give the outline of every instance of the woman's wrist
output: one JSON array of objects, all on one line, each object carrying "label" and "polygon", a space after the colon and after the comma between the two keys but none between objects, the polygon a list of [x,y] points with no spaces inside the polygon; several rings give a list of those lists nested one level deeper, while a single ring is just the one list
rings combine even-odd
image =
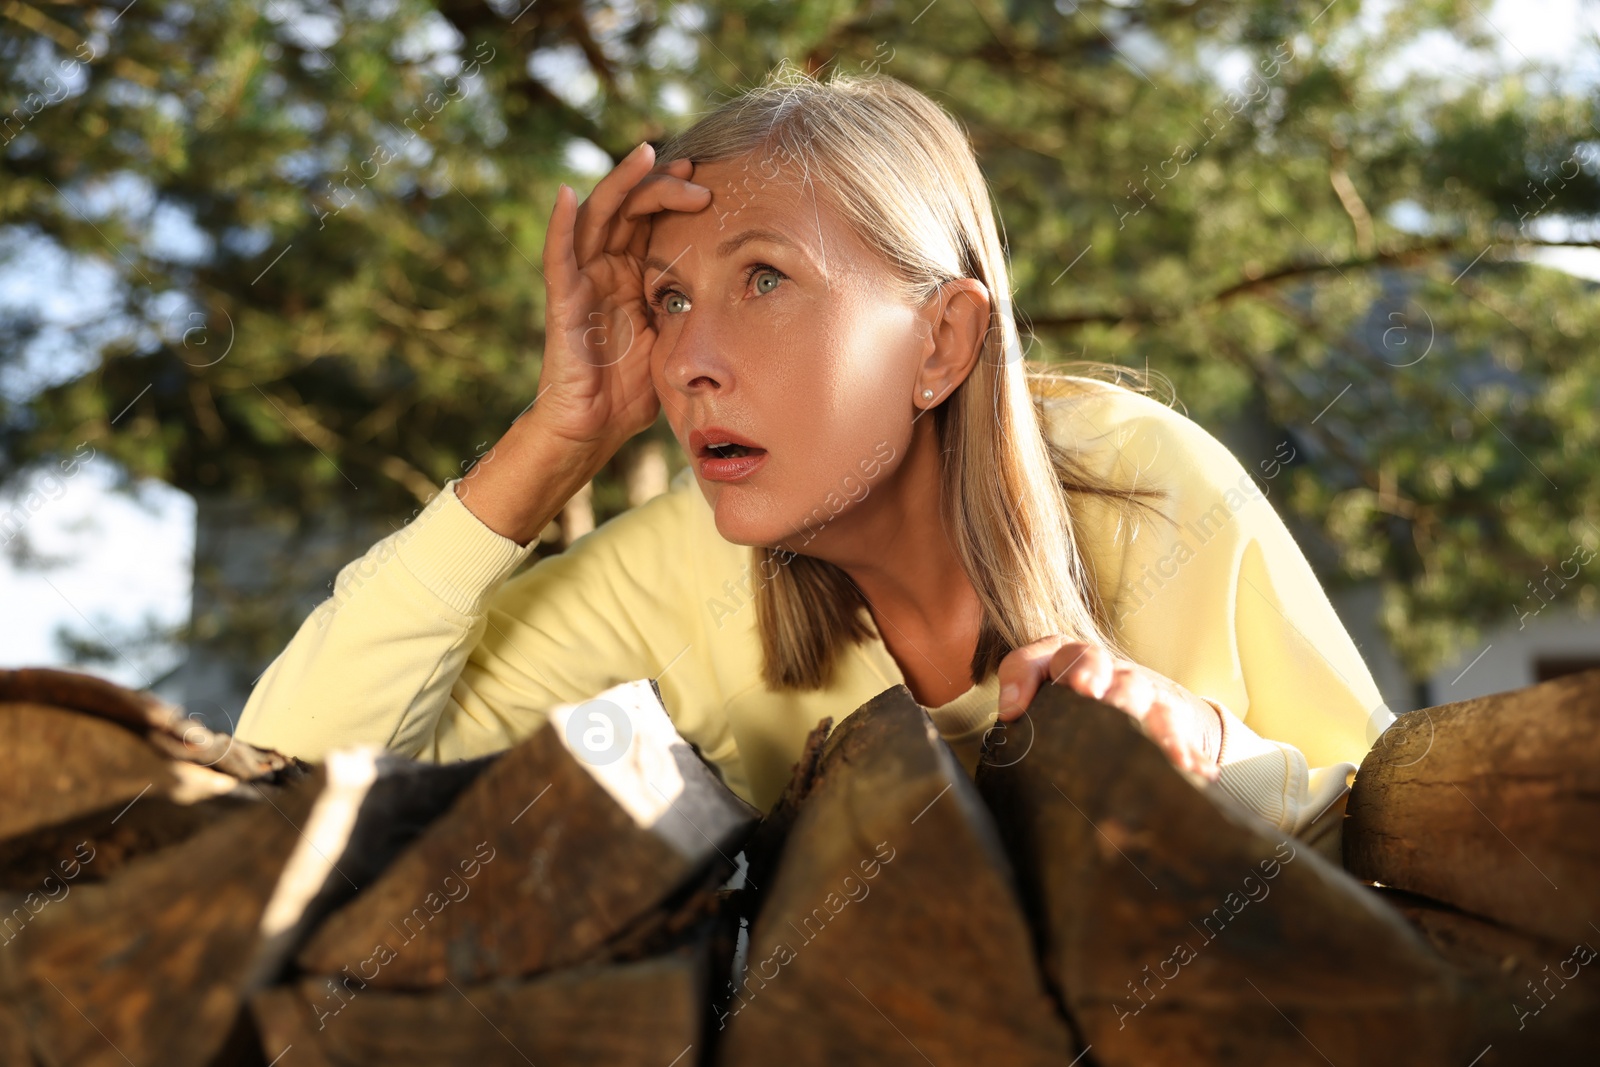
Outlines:
[{"label": "woman's wrist", "polygon": [[579,444],[548,431],[531,413],[513,424],[496,444],[456,484],[455,491],[459,501],[489,529],[523,546],[531,542],[557,517],[575,493],[602,469],[617,449],[602,443]]}]

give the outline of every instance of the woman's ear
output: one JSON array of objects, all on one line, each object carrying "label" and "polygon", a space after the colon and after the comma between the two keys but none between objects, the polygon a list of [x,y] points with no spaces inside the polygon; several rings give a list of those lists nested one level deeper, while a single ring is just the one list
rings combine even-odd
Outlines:
[{"label": "woman's ear", "polygon": [[990,323],[991,303],[987,288],[977,279],[966,277],[946,281],[925,306],[924,312],[931,331],[915,387],[915,401],[919,407],[930,408],[944,401],[969,375],[980,356]]}]

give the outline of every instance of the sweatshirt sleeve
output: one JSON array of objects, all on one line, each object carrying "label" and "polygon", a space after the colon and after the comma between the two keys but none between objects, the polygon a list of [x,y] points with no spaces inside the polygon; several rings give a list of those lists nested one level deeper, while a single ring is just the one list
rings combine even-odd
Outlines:
[{"label": "sweatshirt sleeve", "polygon": [[[1244,548],[1238,567],[1233,625],[1235,652],[1244,676],[1249,722],[1222,704],[1223,738],[1219,759],[1219,786],[1282,830],[1312,839],[1329,831],[1325,815],[1332,815],[1335,826],[1342,816],[1341,800],[1370,745],[1393,718],[1307,563],[1279,521],[1278,528],[1259,529]],[[1276,558],[1269,558],[1269,549],[1276,544]]]},{"label": "sweatshirt sleeve", "polygon": [[488,529],[456,496],[453,480],[407,525],[340,570],[333,596],[315,609],[258,681],[237,724],[239,737],[314,761],[335,746],[365,742],[436,763],[499,752],[534,731],[555,704],[583,701],[618,682],[660,674],[661,635],[669,632],[672,593],[657,570],[673,503],[662,498],[622,514],[511,579],[533,551]]},{"label": "sweatshirt sleeve", "polygon": [[1102,451],[1102,466],[1115,482],[1160,490],[1166,497],[1151,501],[1162,515],[1099,524],[1110,533],[1096,547],[1112,573],[1096,575],[1103,594],[1110,597],[1115,628],[1131,657],[1221,707],[1224,727],[1217,786],[1280,830],[1315,838],[1327,829],[1361,759],[1394,717],[1301,549],[1267,498],[1280,481],[1254,479],[1228,448],[1189,418],[1145,396],[1118,389],[1073,408],[1074,432]]}]

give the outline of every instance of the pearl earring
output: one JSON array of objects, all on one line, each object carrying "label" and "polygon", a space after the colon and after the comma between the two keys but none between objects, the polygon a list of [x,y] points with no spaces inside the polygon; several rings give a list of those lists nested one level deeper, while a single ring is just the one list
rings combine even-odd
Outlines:
[{"label": "pearl earring", "polygon": [[924,401],[932,398],[934,394],[932,390],[924,387],[921,394]]}]

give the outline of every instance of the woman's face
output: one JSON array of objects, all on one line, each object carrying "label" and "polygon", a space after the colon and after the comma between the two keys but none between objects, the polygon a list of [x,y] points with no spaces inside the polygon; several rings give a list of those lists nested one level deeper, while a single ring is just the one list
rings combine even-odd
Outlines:
[{"label": "woman's face", "polygon": [[[927,351],[929,328],[915,308],[896,297],[887,267],[798,177],[796,165],[780,167],[753,155],[695,166],[692,180],[713,190],[709,205],[699,212],[663,212],[653,219],[644,276],[645,292],[658,336],[652,355],[652,377],[668,420],[691,463],[724,539],[743,545],[785,545],[800,552],[809,535],[882,486],[904,455],[911,433],[919,360]],[[732,461],[708,457],[700,435],[720,444],[723,430],[764,450]]]}]

